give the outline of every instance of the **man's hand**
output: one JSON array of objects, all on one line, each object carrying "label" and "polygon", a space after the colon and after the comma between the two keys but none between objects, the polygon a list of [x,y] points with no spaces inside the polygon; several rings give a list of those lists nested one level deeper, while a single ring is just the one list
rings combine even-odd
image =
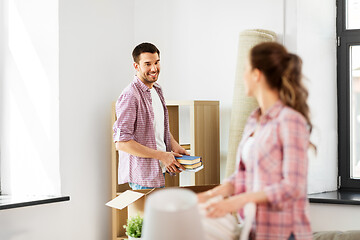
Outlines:
[{"label": "man's hand", "polygon": [[179,168],[183,170],[185,170],[185,168],[174,158],[176,157],[180,157],[181,155],[181,154],[173,152],[163,152],[160,157],[159,160],[163,162],[168,172],[180,172]]},{"label": "man's hand", "polygon": [[174,153],[177,153],[185,155],[190,155],[184,148],[179,145],[179,144],[174,138],[170,132],[171,142],[171,148]]},{"label": "man's hand", "polygon": [[172,150],[174,153],[178,153],[184,155],[190,155],[185,149],[178,144],[174,144],[173,146],[172,144]]}]

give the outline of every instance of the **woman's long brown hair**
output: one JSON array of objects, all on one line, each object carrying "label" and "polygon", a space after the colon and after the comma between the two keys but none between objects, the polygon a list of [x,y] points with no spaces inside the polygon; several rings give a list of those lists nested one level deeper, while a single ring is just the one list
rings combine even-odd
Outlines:
[{"label": "woman's long brown hair", "polygon": [[[296,55],[288,52],[281,44],[273,42],[265,42],[257,45],[250,50],[250,61],[252,68],[257,68],[264,74],[270,87],[279,91],[281,101],[286,105],[294,109],[303,115],[307,122],[311,134],[312,128],[312,124],[310,118],[310,112],[308,104],[307,105],[308,92],[302,82],[302,60]],[[316,148],[312,143],[311,145],[316,149]]]}]

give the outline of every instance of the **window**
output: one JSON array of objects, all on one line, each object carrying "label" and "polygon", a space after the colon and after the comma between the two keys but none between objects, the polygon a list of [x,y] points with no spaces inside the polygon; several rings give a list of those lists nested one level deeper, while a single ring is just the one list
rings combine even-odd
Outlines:
[{"label": "window", "polygon": [[339,169],[339,185],[340,189],[349,190],[360,190],[360,0],[338,0],[337,5],[337,28],[338,46],[337,50],[338,90],[338,147]]},{"label": "window", "polygon": [[58,0],[23,1],[9,0],[0,0],[0,7],[0,134],[1,186],[2,194],[17,195],[58,195],[60,191],[59,152],[59,112],[58,53],[59,49],[58,38]]},{"label": "window", "polygon": [[[2,122],[2,109],[3,95],[1,91],[2,88],[3,90],[2,81],[2,80],[4,76],[4,49],[3,51],[4,45],[4,28],[5,30],[4,23],[4,17],[5,13],[4,8],[4,1],[0,1],[0,128],[1,130]],[[1,131],[0,134],[0,196],[2,193],[2,182],[1,171],[2,173],[1,166],[1,155],[2,157],[1,148],[2,144],[1,143]]]}]

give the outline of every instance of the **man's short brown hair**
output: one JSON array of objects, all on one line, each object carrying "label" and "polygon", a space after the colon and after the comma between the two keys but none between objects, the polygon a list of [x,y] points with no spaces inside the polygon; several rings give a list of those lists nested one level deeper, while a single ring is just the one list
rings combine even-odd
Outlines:
[{"label": "man's short brown hair", "polygon": [[150,43],[144,42],[146,43],[142,43],[136,46],[133,51],[132,54],[134,62],[139,63],[139,58],[142,52],[143,53],[147,53],[145,52],[152,53],[157,53],[160,58],[160,52],[158,48],[154,45]]}]

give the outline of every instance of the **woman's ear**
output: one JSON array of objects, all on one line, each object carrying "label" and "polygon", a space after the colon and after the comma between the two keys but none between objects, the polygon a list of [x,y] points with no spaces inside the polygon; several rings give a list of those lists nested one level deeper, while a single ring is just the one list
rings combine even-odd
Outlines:
[{"label": "woman's ear", "polygon": [[259,82],[261,77],[262,73],[259,69],[255,68],[252,70],[252,75],[253,79],[255,82]]}]

